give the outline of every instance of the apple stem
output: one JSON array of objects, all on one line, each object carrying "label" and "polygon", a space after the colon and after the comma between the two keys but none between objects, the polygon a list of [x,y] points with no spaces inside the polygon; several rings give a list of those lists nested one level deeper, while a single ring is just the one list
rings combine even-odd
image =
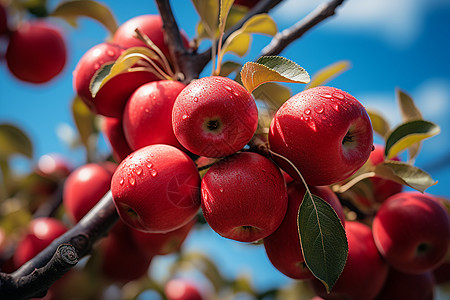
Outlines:
[{"label": "apple stem", "polygon": [[354,178],[345,184],[341,186],[337,185],[334,185],[332,188],[334,192],[339,193],[343,193],[350,189],[352,187],[359,182],[367,178],[373,177],[377,174],[374,172],[369,172],[362,174]]}]

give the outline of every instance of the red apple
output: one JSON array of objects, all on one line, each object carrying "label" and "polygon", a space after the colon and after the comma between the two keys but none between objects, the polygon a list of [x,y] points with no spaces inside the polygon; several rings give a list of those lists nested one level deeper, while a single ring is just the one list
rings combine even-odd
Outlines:
[{"label": "red apple", "polygon": [[12,74],[19,79],[27,82],[41,84],[49,81],[62,72],[66,62],[67,51],[65,41],[59,29],[49,24],[42,21],[28,22],[21,23],[17,29],[12,34],[10,38],[6,54],[6,59],[8,67]]},{"label": "red apple", "polygon": [[[130,19],[121,25],[114,34],[113,42],[125,48],[136,47],[146,47],[145,43],[144,43],[135,37],[135,29],[138,28],[143,34],[147,35],[150,39],[163,53],[170,61],[170,53],[165,38],[162,19],[159,15],[152,15],[148,14],[146,15],[141,15]],[[187,37],[182,31],[181,34],[185,48],[189,48],[189,42]]]},{"label": "red apple", "polygon": [[105,117],[102,124],[102,130],[111,147],[113,157],[116,161],[120,163],[125,157],[129,155],[132,151],[126,140],[125,134],[123,128],[123,122],[121,118]]},{"label": "red apple", "polygon": [[417,300],[434,300],[434,285],[435,285],[432,273],[428,272],[417,274],[411,274],[403,273],[392,268],[390,268],[388,276],[383,288],[376,298],[378,300],[396,300],[400,299]]},{"label": "red apple", "polygon": [[178,251],[188,235],[196,223],[197,219],[194,217],[191,221],[176,230],[165,233],[148,233],[136,230],[132,230],[133,236],[139,248],[149,254],[158,255],[166,255]]},{"label": "red apple", "polygon": [[202,294],[198,286],[193,282],[187,279],[183,278],[173,278],[168,281],[165,285],[164,289],[165,295],[168,300],[200,300],[205,299]]},{"label": "red apple", "polygon": [[320,281],[316,280],[311,281],[313,288],[319,296],[325,299],[341,299],[364,300],[371,300],[375,298],[382,289],[387,277],[389,268],[387,264],[382,258],[374,242],[371,229],[365,224],[354,221],[346,221],[346,231],[348,242],[348,255],[346,264],[341,275],[329,294],[327,294],[323,285]]},{"label": "red apple", "polygon": [[258,119],[258,113],[255,101],[250,93],[246,91],[244,87],[229,78],[216,76],[202,78],[190,83],[178,96],[174,104],[172,118],[174,133],[178,140],[186,149],[199,156],[214,157],[220,157],[230,155],[241,149],[249,142],[256,130]]},{"label": "red apple", "polygon": [[[283,156],[293,163],[303,176],[309,185],[329,185],[345,179],[358,170],[368,159],[373,146],[373,135],[370,119],[364,107],[351,95],[336,88],[325,86],[320,86],[303,91],[293,96],[282,105],[275,115],[270,125],[269,142],[271,150]],[[299,179],[298,175],[290,165],[283,159],[275,157],[277,163],[294,178]]]},{"label": "red apple", "polygon": [[138,88],[129,99],[125,107],[123,118],[123,126],[126,138],[132,150],[136,150],[145,146],[153,144],[168,144],[182,149],[182,147],[174,135],[172,127],[172,109],[176,98],[185,86],[183,83],[171,80],[164,80],[145,84]]},{"label": "red apple", "polygon": [[284,178],[279,169],[273,162],[260,154],[248,152],[242,152],[221,161],[212,166],[204,176],[201,183],[202,199],[202,211],[207,222],[214,231],[224,237],[243,242],[252,242],[262,239],[275,231],[282,221],[287,209],[287,192]]},{"label": "red apple", "polygon": [[15,267],[18,268],[31,259],[49,245],[58,237],[67,231],[67,227],[58,219],[44,217],[42,218],[36,218],[30,222],[26,236],[20,241],[14,254],[13,259]]},{"label": "red apple", "polygon": [[450,282],[450,261],[448,260],[446,260],[436,268],[433,271],[433,276],[435,280],[436,284],[444,284]]},{"label": "red apple", "polygon": [[73,73],[73,86],[75,91],[79,96],[93,112],[105,116],[121,118],[126,102],[131,94],[141,85],[150,81],[154,81],[159,79],[154,74],[144,71],[123,73],[113,78],[109,81],[100,89],[95,98],[93,98],[89,88],[91,80],[99,68],[106,63],[113,63],[125,49],[117,45],[109,43],[101,43],[89,49],[80,59]]},{"label": "red apple", "polygon": [[0,3],[0,36],[6,34],[8,31],[8,18],[6,8],[4,5],[5,4]]},{"label": "red apple", "polygon": [[87,212],[89,212],[109,190],[112,177],[117,166],[115,163],[109,162],[105,162],[101,163],[91,163],[80,166],[69,175],[64,184],[63,195],[63,204],[67,214],[71,220],[75,223],[81,220]]},{"label": "red apple", "polygon": [[[286,214],[281,224],[276,231],[264,239],[264,246],[268,257],[274,267],[287,276],[296,279],[310,279],[315,277],[313,275],[305,265],[300,242],[298,230],[298,214],[299,208],[305,194],[306,190],[305,186],[301,182],[292,181],[288,186],[288,206]],[[320,197],[332,206],[343,224],[345,224],[345,216],[343,212],[343,208],[336,195],[328,186],[316,187],[310,186],[311,193]]]},{"label": "red apple", "polygon": [[422,194],[418,192],[402,192],[388,198],[379,209],[373,220],[373,235],[377,246],[380,252],[391,265],[398,270],[407,273],[421,273],[432,270],[442,263],[450,246],[450,219],[444,207],[432,196],[428,194]]},{"label": "red apple", "polygon": [[61,155],[57,153],[47,153],[49,154],[42,155],[39,159],[36,168],[36,172],[41,176],[55,180],[60,180],[66,178],[70,174],[72,170],[72,166],[66,158]]},{"label": "red apple", "polygon": [[130,226],[138,230],[155,233],[163,233],[175,230],[192,220],[200,208],[200,177],[194,162],[182,151],[170,145],[156,144],[141,148],[131,154],[121,162],[113,176],[111,183],[111,188],[113,199],[121,219]]}]

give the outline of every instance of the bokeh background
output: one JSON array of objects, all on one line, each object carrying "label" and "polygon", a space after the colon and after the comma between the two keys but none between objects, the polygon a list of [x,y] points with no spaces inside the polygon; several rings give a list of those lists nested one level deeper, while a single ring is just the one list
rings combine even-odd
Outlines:
[{"label": "bokeh background", "polygon": [[[350,69],[329,83],[352,94],[368,108],[377,110],[389,120],[391,127],[399,123],[401,118],[395,97],[395,89],[399,88],[411,95],[425,118],[441,126],[441,134],[425,142],[415,164],[431,174],[438,183],[427,191],[441,196],[450,197],[450,94],[450,0],[346,0],[335,15],[311,30],[300,39],[290,45],[281,55],[293,60],[303,67],[312,75],[322,68],[337,61],[346,60],[352,64]],[[62,74],[47,84],[39,86],[24,83],[14,78],[8,71],[4,60],[0,60],[0,123],[14,123],[31,137],[34,147],[34,159],[30,161],[19,156],[13,160],[17,172],[28,172],[41,156],[48,153],[59,153],[68,158],[75,167],[86,161],[83,148],[72,148],[68,145],[77,137],[70,107],[74,94],[72,87],[72,72],[81,56],[91,47],[104,41],[108,36],[107,31],[97,22],[84,18],[79,20],[78,28],[73,28],[60,19],[49,20],[60,25],[65,35],[69,51],[68,63]],[[275,270],[268,261],[262,247],[248,245],[224,239],[206,228],[196,232],[187,239],[185,249],[203,251],[217,262],[225,276],[244,274],[250,277],[255,287],[263,289],[290,284],[290,280]],[[294,24],[324,1],[316,0],[306,1],[286,0],[270,13],[281,30]],[[120,24],[137,15],[158,13],[154,1],[114,0],[102,2],[108,5]],[[173,0],[172,4],[177,22],[190,38],[194,37],[198,16],[190,1]],[[256,58],[264,46],[270,41],[270,37],[254,36],[254,44],[245,58],[228,57],[242,63]],[[161,258],[150,271],[158,276],[163,276],[171,257]],[[100,151],[107,155],[110,149],[101,137]],[[303,85],[290,85],[293,94],[303,90]],[[53,7],[59,1],[49,1]],[[210,75],[208,67],[203,75]]]}]

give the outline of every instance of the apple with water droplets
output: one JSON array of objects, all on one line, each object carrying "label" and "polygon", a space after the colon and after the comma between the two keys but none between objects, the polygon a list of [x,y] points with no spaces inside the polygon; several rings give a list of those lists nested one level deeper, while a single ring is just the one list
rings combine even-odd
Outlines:
[{"label": "apple with water droplets", "polygon": [[253,242],[264,238],[275,231],[282,221],[286,212],[287,204],[287,190],[285,180],[278,167],[269,159],[259,154],[250,152],[241,152],[220,161],[212,166],[204,176],[201,183],[202,201],[202,211],[207,222],[214,231],[224,237],[243,242]]},{"label": "apple with water droplets", "polygon": [[[311,279],[315,277],[306,266],[302,253],[302,249],[298,232],[298,212],[306,191],[304,184],[293,180],[287,187],[288,195],[288,205],[286,214],[282,222],[275,232],[264,239],[264,245],[267,255],[273,266],[288,277],[296,279]],[[329,204],[334,210],[343,224],[345,224],[345,218],[342,205],[334,192],[327,186],[320,186],[316,187],[312,186],[309,188],[312,194],[319,196]]]},{"label": "apple with water droplets", "polygon": [[132,153],[123,160],[115,171],[111,183],[111,190],[114,203],[122,220],[131,227],[146,232],[163,233],[175,230],[184,225],[194,218],[200,207],[200,176],[195,164],[189,156],[179,149],[170,145],[156,144],[141,148]]},{"label": "apple with water droplets", "polygon": [[136,150],[145,146],[153,144],[166,144],[174,146],[181,149],[182,147],[174,135],[172,127],[172,111],[175,100],[179,93],[184,89],[185,85],[181,82],[170,80],[162,80],[160,81],[150,82],[139,87],[131,96],[126,104],[123,116],[123,125],[125,136],[132,150]]},{"label": "apple with water droplets", "polygon": [[439,266],[445,258],[450,246],[450,222],[448,214],[442,204],[433,196],[429,194],[423,194],[419,192],[403,192],[392,196],[385,200],[377,212],[373,220],[373,237],[380,252],[389,263],[393,267],[405,273],[409,273],[416,274],[432,270]]},{"label": "apple with water droplets", "polygon": [[242,86],[232,79],[219,76],[210,76],[193,81],[182,90],[175,101],[172,114],[172,124],[175,135],[181,145],[191,152],[200,156],[213,157],[221,157],[233,154],[243,148],[251,139],[256,131],[258,120],[258,113],[255,101],[250,93]]},{"label": "apple with water droplets", "polygon": [[[329,185],[344,180],[358,170],[368,159],[373,147],[373,132],[370,119],[363,105],[351,95],[339,89],[327,86],[319,86],[298,93],[285,102],[276,113],[270,125],[269,138],[269,145],[271,150],[289,160],[299,171],[309,185]],[[299,179],[299,176],[295,170],[285,159],[275,156],[274,158],[278,164],[294,178]]]}]

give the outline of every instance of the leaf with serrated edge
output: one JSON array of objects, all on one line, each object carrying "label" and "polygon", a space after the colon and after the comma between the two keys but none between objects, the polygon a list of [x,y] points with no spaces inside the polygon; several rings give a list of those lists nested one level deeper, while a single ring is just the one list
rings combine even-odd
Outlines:
[{"label": "leaf with serrated edge", "polygon": [[329,293],[338,279],[346,263],[348,252],[348,245],[345,230],[339,218],[331,205],[316,195],[312,195],[313,199],[309,196],[306,192],[299,209],[298,216],[298,228],[302,250],[306,265],[310,269],[314,276],[320,280],[325,286]]},{"label": "leaf with serrated edge", "polygon": [[374,132],[378,134],[382,137],[385,138],[386,134],[390,131],[390,126],[388,122],[381,114],[376,111],[368,109],[367,110],[368,114],[370,118]]},{"label": "leaf with serrated edge", "polygon": [[436,135],[440,133],[440,127],[437,125],[431,122],[423,120],[415,120],[400,125],[392,131],[386,140],[385,152],[385,156],[389,159],[393,158],[400,152],[406,149],[412,145],[418,142]]},{"label": "leaf with serrated edge", "polygon": [[86,0],[75,0],[73,1],[65,1],[60,3],[54,10],[50,15],[50,16],[63,18],[68,20],[69,24],[73,24],[76,17],[82,16],[89,17],[99,22],[113,35],[118,27],[115,17],[107,6],[100,3],[96,1]]},{"label": "leaf with serrated edge", "polygon": [[211,39],[215,37],[216,30],[218,26],[219,8],[219,0],[192,0],[195,8],[200,17],[202,23],[205,30],[208,34]]},{"label": "leaf with serrated edge", "polygon": [[416,167],[406,163],[397,161],[386,161],[382,163],[377,165],[376,164],[374,171],[376,176],[393,181],[401,184],[406,185],[423,193],[426,189],[436,184],[438,181],[433,180],[431,176],[426,172]]},{"label": "leaf with serrated edge", "polygon": [[349,61],[342,60],[334,63],[320,70],[312,76],[312,78],[310,82],[305,88],[306,89],[312,88],[318,86],[323,85],[327,83],[336,77],[349,69],[350,69],[351,65]]},{"label": "leaf with serrated edge", "polygon": [[225,30],[226,21],[231,8],[234,2],[234,0],[220,0],[220,4],[219,21],[219,27],[221,31]]},{"label": "leaf with serrated edge", "polygon": [[27,134],[23,130],[12,124],[3,123],[5,124],[0,124],[0,159],[8,158],[14,155],[19,154],[23,155],[29,158],[33,158],[33,146],[31,141]]},{"label": "leaf with serrated edge", "polygon": [[272,81],[296,83],[308,83],[310,80],[309,76],[305,69],[304,69],[292,61],[280,56],[265,56],[267,57],[262,57],[256,62],[247,62],[243,67],[240,73],[242,82],[245,88],[250,92],[263,83]]}]

